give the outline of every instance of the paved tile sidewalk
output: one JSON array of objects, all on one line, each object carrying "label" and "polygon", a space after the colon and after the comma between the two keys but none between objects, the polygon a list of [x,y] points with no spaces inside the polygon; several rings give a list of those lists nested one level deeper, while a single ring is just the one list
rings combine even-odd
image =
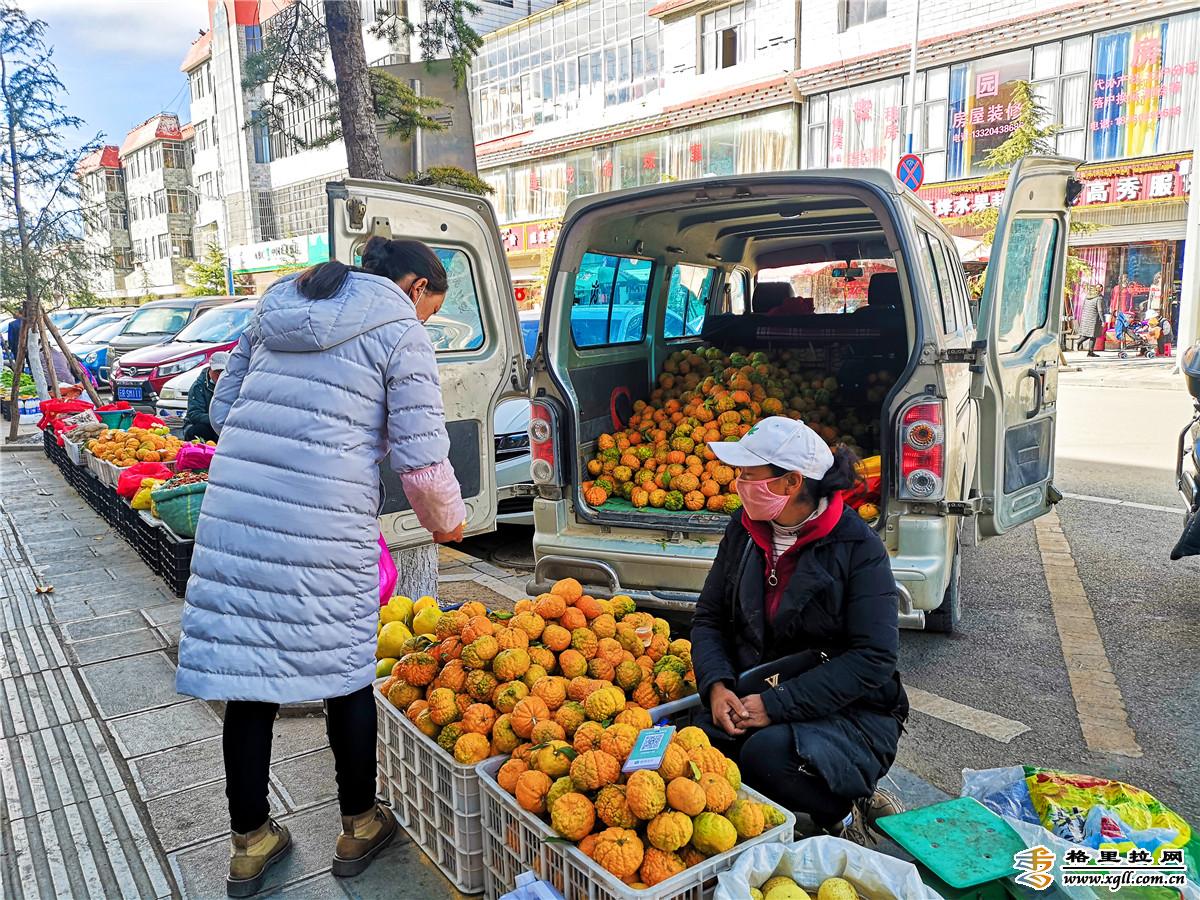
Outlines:
[{"label": "paved tile sidewalk", "polygon": [[[174,693],[175,656],[182,605],[115,532],[82,501],[43,454],[7,452],[0,456],[0,534],[4,558],[0,573],[0,803],[0,894],[14,900],[51,896],[120,898],[223,897],[228,844],[219,716],[211,705]],[[267,894],[295,898],[453,897],[457,894],[403,833],[362,877],[342,882],[329,875],[329,858],[340,825],[332,763],[322,714],[279,718],[275,728],[271,777],[271,810],[291,829],[296,846],[288,861],[272,871]],[[451,552],[441,558],[448,575],[482,575],[472,557]],[[489,572],[489,589],[511,600],[519,589]]]}]

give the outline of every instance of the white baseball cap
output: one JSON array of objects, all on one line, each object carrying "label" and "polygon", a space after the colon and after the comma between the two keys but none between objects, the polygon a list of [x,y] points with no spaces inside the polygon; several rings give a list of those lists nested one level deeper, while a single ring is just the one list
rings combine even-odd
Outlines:
[{"label": "white baseball cap", "polygon": [[758,422],[738,442],[716,442],[707,445],[722,462],[740,468],[763,465],[773,465],[790,472],[799,472],[807,478],[818,480],[824,477],[834,465],[834,456],[827,444],[815,431],[800,421],[773,415]]},{"label": "white baseball cap", "polygon": [[209,371],[224,371],[228,364],[230,353],[222,351],[213,354],[210,358],[208,364]]}]

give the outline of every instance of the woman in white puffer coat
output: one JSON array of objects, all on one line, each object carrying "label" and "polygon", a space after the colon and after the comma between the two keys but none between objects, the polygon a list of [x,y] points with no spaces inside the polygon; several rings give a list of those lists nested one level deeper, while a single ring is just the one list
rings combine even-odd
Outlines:
[{"label": "woman in white puffer coat", "polygon": [[332,862],[335,876],[360,873],[396,833],[392,812],[374,801],[376,717],[371,691],[378,613],[379,464],[384,458],[399,475],[412,509],[437,542],[461,540],[465,509],[452,467],[435,356],[423,322],[439,310],[448,287],[446,272],[436,254],[419,242],[374,238],[365,246],[361,270],[331,261],[277,282],[266,292],[216,388],[209,415],[220,437],[198,526],[180,641],[177,687],[182,694],[226,702],[223,744],[233,845],[227,889],[231,896],[246,896],[260,889],[267,868],[291,848],[288,831],[268,816],[268,782],[272,726],[280,703],[325,699],[329,739],[335,758],[342,827]]}]

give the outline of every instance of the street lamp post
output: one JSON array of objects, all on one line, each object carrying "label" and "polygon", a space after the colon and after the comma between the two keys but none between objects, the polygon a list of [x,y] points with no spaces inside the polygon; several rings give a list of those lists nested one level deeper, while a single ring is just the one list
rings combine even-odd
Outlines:
[{"label": "street lamp post", "polygon": [[914,20],[913,31],[909,62],[909,78],[906,114],[906,153],[912,153],[914,144],[913,135],[916,96],[917,57],[919,38],[921,0],[915,0]]}]

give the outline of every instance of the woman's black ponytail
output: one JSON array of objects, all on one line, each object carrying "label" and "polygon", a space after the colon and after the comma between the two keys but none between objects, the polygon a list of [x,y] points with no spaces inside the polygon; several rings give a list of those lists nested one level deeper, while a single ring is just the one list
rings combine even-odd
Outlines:
[{"label": "woman's black ponytail", "polygon": [[327,299],[338,293],[354,268],[336,260],[331,260],[308,268],[297,277],[297,288],[302,295],[311,300],[320,300]]},{"label": "woman's black ponytail", "polygon": [[296,283],[301,294],[310,300],[323,300],[334,296],[340,291],[351,272],[364,272],[384,277],[396,283],[411,274],[428,281],[428,293],[443,294],[448,290],[448,277],[441,260],[426,244],[415,240],[394,240],[376,236],[369,239],[363,250],[361,268],[333,260],[310,267],[298,276]]},{"label": "woman's black ponytail", "polygon": [[426,244],[415,240],[398,240],[375,236],[368,241],[363,251],[362,266],[364,271],[397,282],[411,274],[428,281],[427,291],[432,294],[444,294],[448,288],[447,274],[441,260]]}]

